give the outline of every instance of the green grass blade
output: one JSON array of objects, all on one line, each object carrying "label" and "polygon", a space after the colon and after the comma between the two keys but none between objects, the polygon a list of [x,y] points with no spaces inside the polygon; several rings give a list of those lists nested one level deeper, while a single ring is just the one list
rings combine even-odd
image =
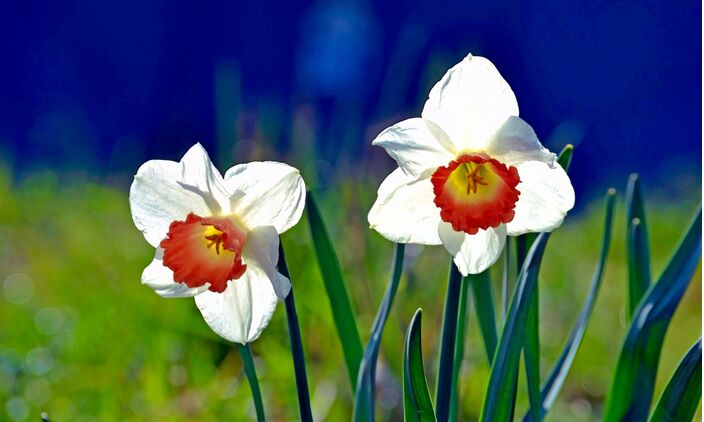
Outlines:
[{"label": "green grass blade", "polygon": [[651,282],[650,265],[650,255],[647,234],[647,228],[643,195],[641,185],[637,174],[632,174],[629,179],[626,191],[627,235],[628,288],[629,303],[628,318],[632,316]]},{"label": "green grass blade", "polygon": [[[295,304],[293,286],[289,294],[284,301],[289,331],[289,336],[291,347],[291,352],[294,365],[294,369],[300,415],[301,421],[308,422],[313,422],[308,385],[305,359],[300,328]],[[291,280],[283,248],[281,241],[279,241],[279,260],[277,266],[279,272]]]},{"label": "green grass blade", "polygon": [[511,247],[514,242],[512,237],[507,237],[506,242],[504,249],[504,261],[503,265],[502,288],[501,302],[502,304],[502,325],[505,321],[507,316],[508,309],[509,295],[510,286],[509,285],[511,265]]},{"label": "green grass blade", "polygon": [[461,286],[456,340],[455,344],[454,359],[451,389],[450,406],[450,420],[458,420],[459,410],[459,388],[460,374],[464,353],[464,348],[466,336],[467,302],[469,280],[468,277],[463,277]]},{"label": "green grass blade", "polygon": [[422,310],[418,309],[415,313],[410,323],[406,337],[404,356],[403,390],[404,394],[404,420],[407,422],[413,421],[422,422],[431,422],[436,420],[428,388],[424,371],[421,344],[421,330]]},{"label": "green grass blade", "polygon": [[672,317],[687,287],[691,281],[701,256],[701,206],[687,232],[657,283],[651,286],[635,312],[620,354],[610,392],[606,400],[604,422],[628,420],[646,420],[652,397],[663,340]]},{"label": "green grass blade", "polygon": [[353,419],[357,421],[374,421],[374,407],[376,364],[380,346],[383,330],[397,291],[403,267],[405,244],[396,244],[391,276],[385,294],[374,321],[370,339],[365,350],[360,367],[356,392]]},{"label": "green grass blade", "polygon": [[668,383],[650,419],[651,422],[685,421],[689,421],[693,420],[695,414],[701,397],[702,391],[701,376],[702,372],[702,346],[700,338],[692,347],[684,357]]},{"label": "green grass blade", "polygon": [[[530,301],[526,331],[524,349],[524,356],[527,387],[530,405],[530,413],[534,419],[539,420],[541,411],[540,384],[540,353],[539,316],[539,287],[536,283],[535,293]],[[525,255],[534,242],[537,236],[535,233],[529,233],[519,237],[519,245],[521,245],[521,250],[519,253],[519,263],[522,265]],[[571,144],[567,144],[559,155],[557,161],[562,168],[567,171],[571,163],[574,148]]]},{"label": "green grass blade", "polygon": [[258,422],[264,422],[265,420],[264,408],[253,359],[250,346],[237,343],[237,346],[243,361],[244,370],[252,392]]},{"label": "green grass blade", "polygon": [[557,161],[560,166],[566,171],[568,170],[573,156],[574,148],[575,147],[571,144],[566,145],[558,156]]},{"label": "green grass blade", "polygon": [[540,348],[539,325],[539,286],[536,282],[535,291],[530,301],[523,352],[525,365],[527,387],[530,405],[530,413],[536,421],[540,418],[541,401],[540,396]]},{"label": "green grass blade", "polygon": [[539,268],[548,238],[551,233],[540,233],[527,255],[519,276],[506,322],[494,356],[488,387],[482,408],[480,420],[485,421],[498,422],[511,420],[514,410],[514,403],[520,356],[524,344],[526,327],[532,298],[535,293]]},{"label": "green grass blade", "polygon": [[[541,420],[554,403],[563,385],[572,363],[580,346],[590,319],[603,278],[606,261],[611,243],[616,193],[612,188],[607,192],[604,229],[600,254],[588,293],[578,319],[569,337],[561,354],[555,363],[543,386],[541,393],[541,399],[540,414],[537,420]],[[523,422],[535,421],[537,416],[533,413],[524,415]]]},{"label": "green grass blade", "polygon": [[343,352],[347,369],[353,393],[356,386],[356,380],[362,356],[362,345],[355,321],[352,306],[342,276],[340,265],[322,218],[320,211],[313,194],[310,190],[306,196],[306,209],[314,247],[318,260],[327,295],[329,300],[335,324]]},{"label": "green grass blade", "polygon": [[456,341],[459,300],[462,280],[462,276],[455,264],[451,260],[450,267],[450,273],[448,279],[448,288],[446,297],[441,338],[441,344],[436,389],[436,398],[435,405],[436,417],[439,422],[446,422],[449,418],[449,405],[452,392],[451,387],[454,362],[455,340]]},{"label": "green grass blade", "polygon": [[489,271],[489,269],[479,274],[471,274],[466,277],[470,284],[475,307],[486,354],[489,364],[491,364],[495,351],[498,340],[492,291],[491,277]]}]

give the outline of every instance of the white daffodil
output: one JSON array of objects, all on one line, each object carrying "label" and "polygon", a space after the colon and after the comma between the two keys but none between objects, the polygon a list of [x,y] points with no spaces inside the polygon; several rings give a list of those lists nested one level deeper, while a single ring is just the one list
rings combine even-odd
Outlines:
[{"label": "white daffodil", "polygon": [[244,344],[254,341],[268,324],[279,299],[283,300],[290,292],[290,281],[277,271],[279,235],[297,223],[301,217],[305,202],[305,185],[297,169],[277,162],[255,162],[233,166],[223,177],[213,165],[202,145],[196,144],[178,161],[150,160],[139,168],[130,189],[130,205],[134,223],[150,244],[156,248],[155,259],[145,268],[141,280],[163,297],[194,297],[198,308],[211,329],[225,339]]},{"label": "white daffodil", "polygon": [[574,206],[574,190],[566,173],[556,162],[556,155],[543,147],[531,127],[518,116],[518,106],[514,93],[491,62],[485,58],[469,56],[450,69],[431,91],[420,118],[411,118],[386,129],[378,135],[372,144],[383,147],[399,166],[383,181],[378,191],[378,197],[368,216],[370,225],[384,237],[397,243],[442,244],[453,255],[455,264],[463,275],[482,272],[498,259],[508,235],[550,231],[560,226],[566,214]]}]

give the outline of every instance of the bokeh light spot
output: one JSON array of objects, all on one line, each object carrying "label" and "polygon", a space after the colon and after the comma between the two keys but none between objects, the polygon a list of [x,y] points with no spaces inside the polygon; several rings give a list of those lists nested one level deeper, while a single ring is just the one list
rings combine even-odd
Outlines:
[{"label": "bokeh light spot", "polygon": [[34,283],[32,279],[28,274],[21,273],[10,274],[4,281],[3,286],[3,292],[7,301],[17,305],[27,304],[31,299],[34,293]]}]

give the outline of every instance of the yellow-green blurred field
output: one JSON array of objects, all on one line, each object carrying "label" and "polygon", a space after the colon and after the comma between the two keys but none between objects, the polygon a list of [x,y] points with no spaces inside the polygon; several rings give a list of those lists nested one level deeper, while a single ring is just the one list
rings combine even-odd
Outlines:
[{"label": "yellow-green blurred field", "polygon": [[[140,283],[140,274],[154,252],[131,223],[126,190],[77,180],[65,184],[62,176],[42,172],[18,183],[0,171],[0,420],[39,420],[40,412],[47,412],[52,421],[127,420],[249,420],[255,413],[237,349],[209,331],[191,299],[163,299]],[[315,420],[349,420],[353,398],[305,218],[283,237],[303,334]],[[619,207],[605,279],[583,343],[558,400],[547,421],[587,421],[599,418],[626,327],[626,285],[624,211]],[[383,339],[378,372],[378,409],[381,420],[401,419],[401,372],[403,336],[415,308],[424,308],[423,343],[427,374],[432,390],[449,259],[443,247],[407,247],[407,265]],[[572,214],[550,240],[541,273],[541,339],[543,351],[542,372],[545,377],[577,317],[596,262],[603,224],[602,204],[597,197],[587,209]],[[377,180],[335,182],[319,196],[324,216],[336,245],[357,316],[360,333],[365,341],[387,282],[393,246],[367,227],[366,213],[374,199]],[[296,393],[284,311],[281,305],[265,333],[252,345],[269,420],[298,420]],[[661,360],[655,398],[681,358],[701,333],[701,274],[699,270],[670,325]],[[698,193],[690,200],[678,203],[648,198],[649,224],[654,276],[660,272],[699,202]],[[470,322],[461,382],[461,420],[477,419],[488,376],[488,367],[470,300]],[[518,417],[528,408],[525,387],[520,381]],[[499,273],[495,274],[494,291],[499,309]],[[615,184],[622,192],[625,180]]]}]

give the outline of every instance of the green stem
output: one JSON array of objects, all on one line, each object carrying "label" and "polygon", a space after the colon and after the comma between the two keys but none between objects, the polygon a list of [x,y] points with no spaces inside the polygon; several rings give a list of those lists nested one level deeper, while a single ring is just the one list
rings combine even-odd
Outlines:
[{"label": "green stem", "polygon": [[452,381],[451,390],[452,394],[450,400],[450,410],[449,412],[451,420],[459,420],[459,388],[460,374],[464,353],[464,349],[466,334],[466,323],[468,286],[470,282],[469,277],[464,277],[461,284],[459,308],[458,314],[457,335],[455,344],[454,359],[454,370],[452,374]]},{"label": "green stem", "polygon": [[244,368],[253,396],[258,422],[265,422],[264,408],[253,359],[250,346],[237,343],[237,346],[243,361]]},{"label": "green stem", "polygon": [[436,390],[436,414],[438,422],[446,422],[449,418],[449,406],[451,393],[452,375],[454,363],[454,354],[458,315],[458,309],[462,276],[455,264],[451,260],[450,270],[443,322],[439,367]]},{"label": "green stem", "polygon": [[[313,422],[309,393],[304,352],[303,347],[301,334],[295,304],[293,286],[285,301],[285,307],[288,324],[292,358],[293,360],[300,416],[303,422]],[[278,271],[287,278],[291,279],[288,269],[283,248],[281,241],[279,241],[279,259],[277,267]]]}]

